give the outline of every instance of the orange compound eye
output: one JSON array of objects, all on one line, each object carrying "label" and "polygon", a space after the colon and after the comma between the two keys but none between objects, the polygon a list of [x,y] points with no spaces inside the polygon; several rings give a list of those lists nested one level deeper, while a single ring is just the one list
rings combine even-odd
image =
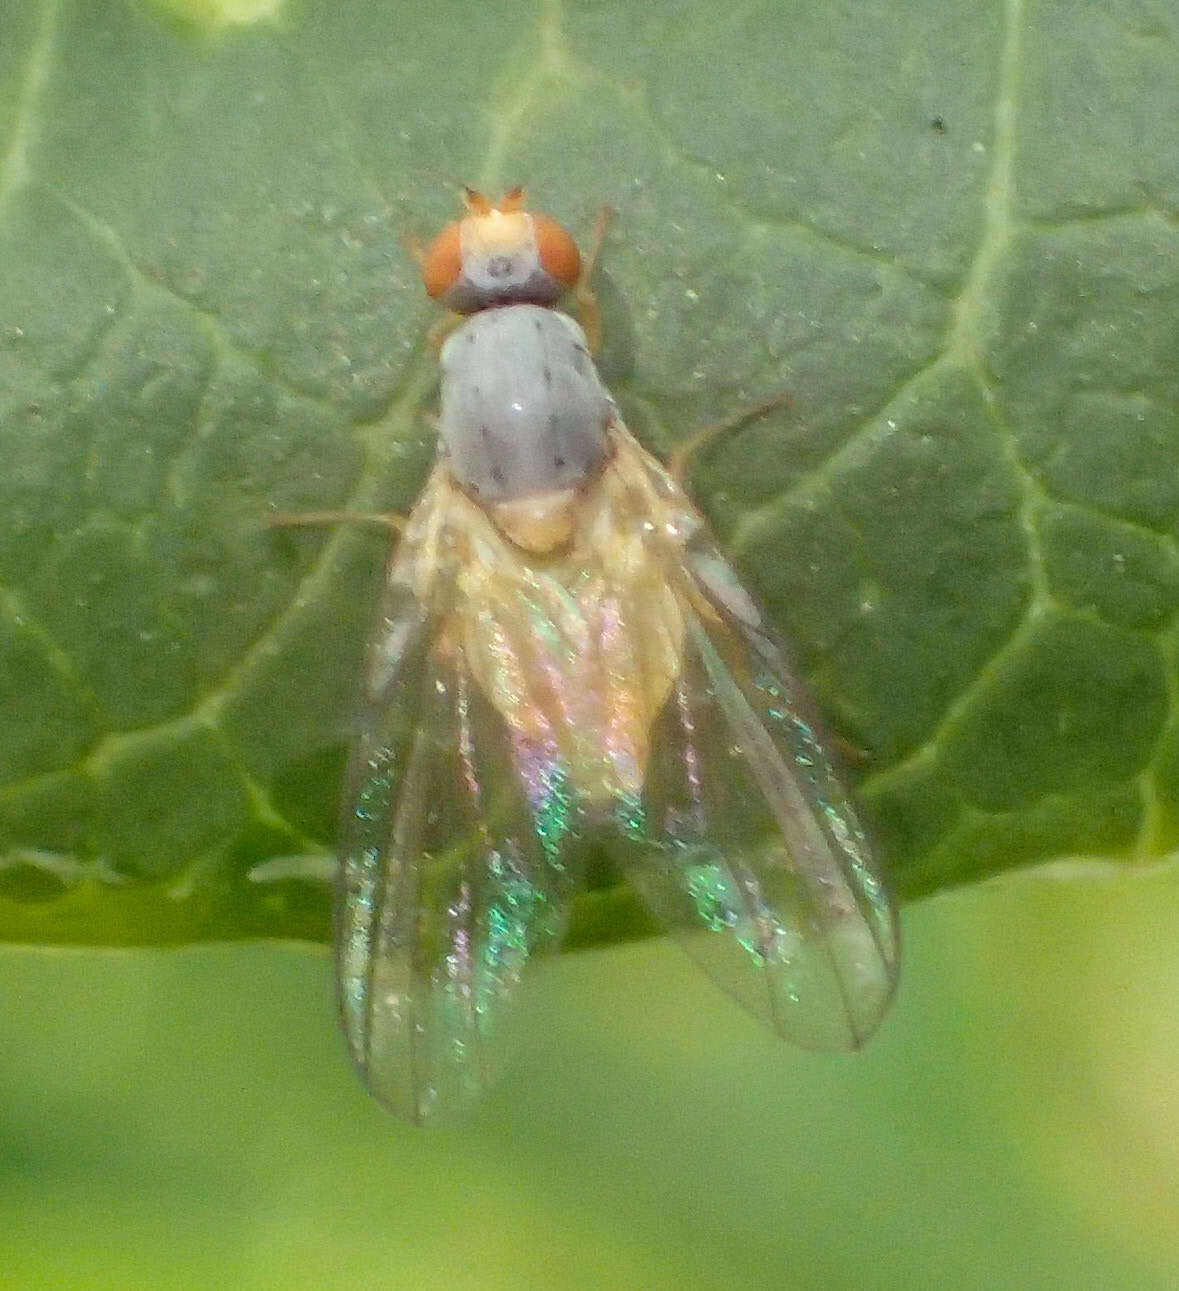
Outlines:
[{"label": "orange compound eye", "polygon": [[441,296],[457,282],[462,272],[462,257],[460,223],[454,222],[442,230],[427,248],[421,260],[421,276],[428,294],[432,299]]},{"label": "orange compound eye", "polygon": [[548,274],[565,285],[572,286],[577,282],[580,273],[581,263],[579,251],[572,237],[567,230],[551,217],[543,214],[533,214],[532,218],[538,255],[541,265]]}]

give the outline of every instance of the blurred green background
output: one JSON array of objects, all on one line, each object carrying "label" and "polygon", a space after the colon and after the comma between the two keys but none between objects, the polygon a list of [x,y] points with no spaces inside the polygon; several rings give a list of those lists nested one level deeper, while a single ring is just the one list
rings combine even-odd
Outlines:
[{"label": "blurred green background", "polygon": [[720,995],[665,941],[566,956],[538,969],[515,1070],[470,1122],[441,1132],[408,1129],[370,1102],[348,1068],[334,1023],[327,956],[300,947],[246,946],[163,952],[3,951],[1,1026],[3,1288],[412,1288],[418,1291],[512,1288],[1064,1288],[1170,1291],[1179,1284],[1177,1165],[1179,1130],[1179,877],[1165,869],[1124,875],[1094,867],[1055,877],[1023,877],[929,900],[906,910],[907,971],[895,1013],[862,1056],[818,1059],[784,1048]]}]

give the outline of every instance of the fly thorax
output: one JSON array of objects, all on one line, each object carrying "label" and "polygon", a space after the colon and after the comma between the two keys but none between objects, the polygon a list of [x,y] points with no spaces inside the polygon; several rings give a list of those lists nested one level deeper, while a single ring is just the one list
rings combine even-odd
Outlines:
[{"label": "fly thorax", "polygon": [[493,523],[514,544],[530,554],[547,555],[568,546],[578,525],[580,494],[577,489],[561,489],[518,499],[489,503],[487,509]]},{"label": "fly thorax", "polygon": [[450,471],[460,487],[484,506],[540,500],[538,513],[551,516],[552,507],[545,497],[584,487],[598,475],[608,454],[607,427],[615,415],[614,403],[602,383],[586,347],[584,334],[572,318],[531,304],[485,310],[472,316],[449,337],[441,353],[442,376],[439,427]]}]

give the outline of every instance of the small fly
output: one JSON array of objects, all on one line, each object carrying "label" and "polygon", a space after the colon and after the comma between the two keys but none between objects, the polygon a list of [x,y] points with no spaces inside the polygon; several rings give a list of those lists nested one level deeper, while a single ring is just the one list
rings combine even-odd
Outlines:
[{"label": "small fly", "polygon": [[587,277],[572,237],[553,219],[527,211],[516,189],[497,206],[468,191],[466,216],[442,232],[420,259],[428,294],[465,317],[442,345],[438,460],[390,558],[379,626],[370,647],[343,814],[335,938],[342,1020],[353,1058],[375,1097],[414,1123],[447,1118],[475,1098],[496,1074],[511,999],[531,954],[560,938],[582,877],[580,858],[590,837],[617,862],[652,913],[719,984],[785,1039],[814,1050],[855,1049],[874,1032],[894,992],[899,952],[896,916],[866,837],[803,691],[762,616],[676,480],[628,431],[596,368],[585,329],[552,306],[571,287],[588,306]]}]

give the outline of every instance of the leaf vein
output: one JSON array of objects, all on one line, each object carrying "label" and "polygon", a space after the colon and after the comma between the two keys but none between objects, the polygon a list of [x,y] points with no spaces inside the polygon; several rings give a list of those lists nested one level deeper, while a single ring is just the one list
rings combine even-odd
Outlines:
[{"label": "leaf vein", "polygon": [[44,0],[39,31],[30,49],[25,75],[20,88],[15,123],[8,149],[0,161],[0,216],[12,198],[27,185],[30,172],[29,155],[36,142],[35,118],[49,74],[57,32],[60,0]]}]

